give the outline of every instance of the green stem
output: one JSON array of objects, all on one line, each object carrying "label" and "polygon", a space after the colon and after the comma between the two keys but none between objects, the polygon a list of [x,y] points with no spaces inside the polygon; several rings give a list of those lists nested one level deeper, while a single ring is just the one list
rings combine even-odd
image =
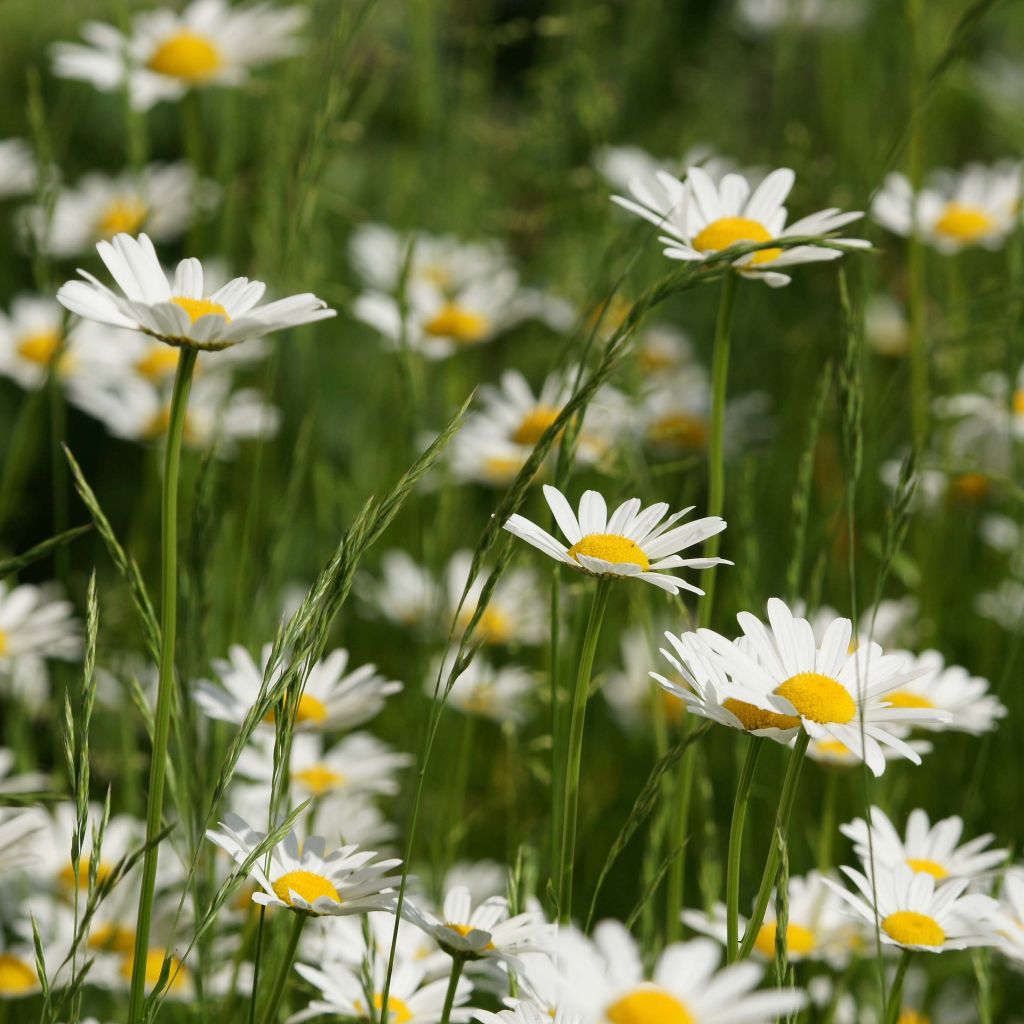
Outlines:
[{"label": "green stem", "polygon": [[449,1024],[449,1020],[454,1003],[459,981],[466,961],[461,957],[453,957],[452,968],[441,1017],[440,1024]]},{"label": "green stem", "polygon": [[887,1024],[898,1024],[902,1005],[902,994],[905,978],[912,955],[912,951],[904,948],[895,974],[891,990],[888,997],[886,1018]]},{"label": "green stem", "polygon": [[771,843],[753,913],[748,923],[739,952],[740,960],[749,957],[761,928],[778,872],[781,858],[781,845],[787,833],[799,777],[810,739],[809,734],[802,730],[791,753],[776,815]]},{"label": "green stem", "polygon": [[161,573],[161,652],[148,797],[146,843],[136,934],[128,1022],[134,1024],[140,1020],[144,998],[146,966],[158,861],[157,835],[161,829],[164,786],[174,682],[174,663],[177,608],[177,502],[181,447],[192,375],[197,355],[194,348],[182,348],[172,394],[166,442],[161,535],[162,568]]},{"label": "green stem", "polygon": [[729,836],[727,871],[727,959],[730,963],[736,959],[739,946],[738,916],[740,869],[744,826],[752,783],[758,761],[764,745],[758,737],[751,736],[748,740],[747,750],[737,785]]},{"label": "green stem", "polygon": [[597,583],[580,655],[579,666],[574,690],[565,767],[562,811],[558,898],[559,922],[569,923],[571,916],[571,903],[577,827],[578,796],[586,706],[589,694],[594,657],[609,594],[609,579],[601,578]]},{"label": "green stem", "polygon": [[[738,275],[729,269],[723,277],[715,329],[712,365],[712,402],[708,452],[709,485],[707,515],[720,517],[724,506],[725,484],[724,449],[724,426],[728,373],[731,326]],[[711,623],[713,609],[716,568],[714,566],[703,571],[701,584],[706,594],[698,607],[698,626],[705,627]],[[720,533],[707,540],[705,551],[707,557],[717,557],[720,544]]]},{"label": "green stem", "polygon": [[302,912],[296,912],[284,957],[281,962],[274,983],[272,991],[261,1020],[263,1024],[273,1024],[277,1019],[280,1006],[291,971],[300,937],[308,915]]}]

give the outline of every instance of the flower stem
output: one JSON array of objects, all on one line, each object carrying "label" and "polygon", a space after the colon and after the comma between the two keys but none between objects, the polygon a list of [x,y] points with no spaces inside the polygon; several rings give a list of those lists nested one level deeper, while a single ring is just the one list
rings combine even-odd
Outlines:
[{"label": "flower stem", "polygon": [[802,730],[791,753],[776,815],[772,838],[753,913],[748,923],[739,952],[740,960],[749,957],[761,928],[778,872],[781,858],[781,845],[785,840],[799,778],[809,742],[809,734]]},{"label": "flower stem", "polygon": [[174,681],[174,663],[177,610],[177,502],[181,447],[192,375],[197,355],[196,349],[182,348],[171,400],[165,455],[161,535],[161,644],[159,674],[148,796],[146,842],[136,934],[128,1021],[133,1024],[141,1019],[144,996],[146,967],[158,861],[156,837],[161,830],[164,786]]},{"label": "flower stem", "polygon": [[453,957],[451,973],[440,1020],[440,1024],[449,1024],[449,1020],[454,1003],[459,981],[465,964],[464,957]]},{"label": "flower stem", "polygon": [[759,738],[752,736],[748,740],[747,750],[737,785],[729,836],[727,871],[727,960],[731,963],[737,958],[739,946],[738,920],[740,867],[744,826],[752,782],[763,745]]},{"label": "flower stem", "polygon": [[902,994],[905,978],[913,952],[908,949],[904,949],[897,967],[888,999],[886,1019],[887,1024],[898,1024],[902,1005]]},{"label": "flower stem", "polygon": [[308,915],[302,912],[296,912],[284,957],[281,961],[268,1002],[261,1020],[263,1024],[272,1024],[276,1021],[283,996],[293,964],[299,940]]},{"label": "flower stem", "polygon": [[594,657],[609,594],[609,579],[601,578],[597,583],[581,649],[577,676],[574,690],[565,767],[562,811],[558,898],[559,921],[565,923],[570,921],[577,824],[579,780],[581,765],[584,725]]}]

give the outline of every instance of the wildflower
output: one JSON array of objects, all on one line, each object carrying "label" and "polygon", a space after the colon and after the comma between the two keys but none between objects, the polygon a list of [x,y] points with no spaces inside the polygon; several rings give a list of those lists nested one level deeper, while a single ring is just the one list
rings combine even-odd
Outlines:
[{"label": "wildflower", "polygon": [[737,164],[731,158],[717,154],[709,146],[698,144],[690,147],[680,159],[658,159],[639,147],[627,145],[601,147],[594,156],[594,164],[597,171],[615,188],[627,189],[634,178],[650,178],[660,171],[675,176],[685,174],[688,167],[699,166],[717,183],[728,173],[737,171]]},{"label": "wildflower", "polygon": [[22,140],[13,138],[0,140],[0,199],[29,192],[35,187],[37,175],[36,162],[28,145]]},{"label": "wildflower", "polygon": [[[631,730],[650,723],[660,712],[671,725],[679,724],[686,711],[686,704],[680,698],[656,685],[650,677],[656,662],[656,650],[647,629],[642,627],[628,627],[620,633],[620,667],[607,675],[600,688],[615,717],[623,727]],[[655,628],[654,636],[662,632]]]},{"label": "wildflower", "polygon": [[361,581],[360,593],[373,610],[396,625],[405,629],[426,627],[436,617],[440,603],[439,588],[428,570],[415,561],[408,553],[398,550],[385,552],[381,561],[381,574],[378,580],[365,579]]},{"label": "wildflower", "polygon": [[[33,864],[37,856],[37,839],[41,839],[47,825],[46,814],[40,808],[10,809],[0,808],[0,874],[5,875],[17,869]],[[0,953],[0,963],[2,963],[2,953]]]},{"label": "wildflower", "polygon": [[1024,868],[1015,866],[1008,869],[1003,878],[996,916],[1001,937],[1000,950],[1018,965],[1024,963]]},{"label": "wildflower", "polygon": [[[524,721],[528,715],[528,702],[537,687],[532,676],[525,668],[513,665],[494,666],[478,653],[453,682],[446,698],[450,705],[463,713],[490,719],[499,723]],[[455,654],[452,650],[442,662],[440,668],[440,680],[443,687],[448,679]],[[433,670],[425,682],[424,691],[431,697],[435,696],[438,683],[438,670]]]},{"label": "wildflower", "polygon": [[908,354],[910,340],[909,327],[905,310],[901,303],[891,296],[883,293],[878,293],[870,296],[865,306],[865,337],[868,344],[877,354],[889,358],[902,358]]},{"label": "wildflower", "polygon": [[794,26],[805,29],[847,30],[862,22],[866,14],[866,6],[862,0],[739,0],[736,7],[736,16],[742,28],[756,34],[767,34]]},{"label": "wildflower", "polygon": [[59,304],[51,299],[24,293],[14,298],[8,316],[0,312],[0,375],[8,377],[25,390],[34,390],[45,383],[55,358],[59,360],[57,368],[63,374],[69,367],[70,363],[64,329],[64,314]]}]

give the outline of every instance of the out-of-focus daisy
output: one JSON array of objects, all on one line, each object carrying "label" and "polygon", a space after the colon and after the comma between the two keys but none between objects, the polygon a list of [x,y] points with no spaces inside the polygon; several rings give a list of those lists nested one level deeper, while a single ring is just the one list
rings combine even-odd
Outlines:
[{"label": "out-of-focus daisy", "polygon": [[7,376],[25,390],[38,389],[46,380],[51,364],[60,355],[59,371],[69,368],[70,360],[64,341],[64,313],[59,304],[51,299],[25,293],[13,299],[8,316],[0,311],[0,375]]},{"label": "out-of-focus daisy", "polygon": [[26,222],[38,246],[53,257],[67,257],[90,253],[97,242],[111,239],[118,234],[138,235],[143,229],[157,243],[172,241],[186,232],[197,214],[209,209],[219,193],[214,183],[199,181],[193,168],[185,162],[171,164],[150,164],[136,175],[128,171],[114,177],[95,173],[86,175],[73,187],[61,189],[56,196],[51,210],[34,207],[26,212]]},{"label": "out-of-focus daisy", "polygon": [[940,881],[950,878],[975,879],[990,872],[1006,860],[1009,851],[1003,849],[985,849],[995,840],[992,834],[983,835],[960,845],[964,821],[957,815],[932,823],[923,809],[914,809],[908,817],[905,838],[901,836],[885,813],[877,807],[871,807],[869,822],[859,817],[840,827],[840,831],[853,842],[856,855],[867,868],[873,859],[877,870],[907,863],[915,872],[925,873]]},{"label": "out-of-focus daisy", "polygon": [[862,22],[867,12],[864,0],[738,0],[736,7],[736,16],[742,28],[755,34],[765,34],[792,27],[808,29],[821,29],[842,30],[851,28]]},{"label": "out-of-focus daisy", "polygon": [[[637,626],[624,629],[620,635],[620,667],[608,674],[600,688],[618,721],[627,729],[649,726],[659,707],[666,720],[673,725],[680,723],[686,710],[685,702],[662,688],[652,680],[651,673],[657,662],[657,651],[647,628]],[[655,629],[653,635],[660,635],[661,630]]]},{"label": "out-of-focus daisy", "polygon": [[1014,579],[1005,579],[995,589],[979,593],[975,599],[974,608],[979,615],[992,621],[1009,632],[1024,632],[1024,583]]},{"label": "out-of-focus daisy", "polygon": [[691,147],[678,159],[658,159],[639,146],[626,145],[601,147],[594,156],[595,169],[614,187],[626,189],[634,178],[652,176],[659,172],[675,175],[684,175],[688,167],[699,166],[716,182],[720,181],[726,174],[737,170],[737,163],[729,157],[719,155],[706,145],[699,144]]},{"label": "out-of-focus daisy", "polygon": [[667,503],[659,503],[643,509],[639,498],[626,500],[609,516],[604,498],[596,491],[585,491],[581,499],[577,518],[562,492],[549,485],[544,485],[544,495],[559,527],[569,542],[567,546],[521,515],[515,514],[504,524],[504,528],[555,559],[589,575],[641,579],[673,594],[683,589],[702,595],[700,588],[663,570],[677,568],[705,569],[718,564],[731,564],[720,558],[681,558],[676,552],[700,543],[726,529],[726,522],[719,517],[707,517],[672,528],[692,507],[665,517],[669,507]]},{"label": "out-of-focus daisy", "polygon": [[[524,668],[513,665],[494,666],[478,653],[455,680],[446,699],[450,705],[465,714],[487,718],[499,723],[514,723],[524,721],[528,715],[530,699],[536,688],[533,676]],[[428,675],[423,689],[429,696],[434,696],[439,673],[435,670]],[[453,656],[451,652],[442,662],[440,679],[442,688],[447,680]]]},{"label": "out-of-focus daisy", "polygon": [[870,296],[865,306],[865,337],[868,344],[879,355],[889,358],[900,358],[906,355],[909,349],[909,326],[904,306],[889,294],[877,293]]},{"label": "out-of-focus daisy", "polygon": [[855,894],[827,878],[826,882],[848,903],[851,912],[874,930],[877,916],[880,938],[884,944],[934,953],[971,947],[998,945],[999,939],[995,917],[998,907],[995,900],[978,893],[964,894],[970,879],[953,879],[940,883],[928,872],[916,872],[906,862],[889,866],[877,865],[873,880],[855,869],[843,866],[842,870],[859,890]]},{"label": "out-of-focus daisy", "polygon": [[36,163],[30,148],[23,140],[13,138],[0,140],[0,198],[27,193],[35,187],[37,174]]},{"label": "out-of-focus daisy", "polygon": [[[346,674],[349,658],[347,650],[338,648],[316,663],[311,669],[297,707],[295,727],[299,731],[323,731],[353,728],[376,716],[383,708],[386,698],[403,689],[400,682],[388,680],[378,674],[374,665],[363,665]],[[260,666],[243,646],[232,645],[228,659],[215,660],[213,667],[221,686],[205,680],[196,683],[195,699],[205,713],[215,719],[241,724],[258,698],[263,686],[264,670],[271,653],[271,644],[263,646]],[[269,682],[268,691],[272,691],[281,678],[280,666]],[[272,711],[267,722],[274,721]]]},{"label": "out-of-focus daisy", "polygon": [[908,237],[916,230],[922,239],[942,253],[953,254],[971,246],[999,249],[1015,226],[1019,210],[1021,169],[1018,163],[1004,162],[993,165],[969,164],[961,172],[937,171],[916,196],[908,179],[899,173],[890,173],[872,200],[871,214],[876,221],[895,234]]},{"label": "out-of-focus daisy", "polygon": [[[1009,439],[1024,441],[1024,367],[1020,367],[1014,380],[999,372],[986,373],[980,380],[978,389],[939,399],[934,402],[934,413],[942,419],[956,421],[960,429],[949,446],[951,457],[966,466],[976,465],[979,447],[985,449],[981,467],[1004,473],[1012,471],[1012,456],[1007,445]],[[997,457],[993,458],[993,446],[997,446]]]},{"label": "out-of-focus daisy", "polygon": [[426,627],[436,620],[441,603],[440,589],[428,569],[421,565],[406,552],[399,550],[385,552],[381,560],[381,573],[378,579],[367,577],[360,579],[359,593],[372,609],[396,625],[405,629]]},{"label": "out-of-focus daisy", "polygon": [[546,922],[539,911],[527,911],[510,917],[508,901],[502,896],[491,896],[474,908],[469,890],[463,887],[457,887],[446,893],[441,914],[437,915],[417,905],[416,900],[406,900],[402,912],[410,922],[427,932],[450,956],[467,960],[495,960],[515,965],[520,954],[544,951],[550,947],[554,934],[554,927]]},{"label": "out-of-focus daisy", "polygon": [[[853,767],[861,764],[863,760],[842,743],[831,738],[811,739],[807,749],[807,757],[818,763],[838,767]],[[930,742],[911,739],[906,744],[921,758],[932,752],[933,746]],[[881,749],[886,761],[903,759],[902,753],[890,747],[882,747]],[[794,738],[790,745],[796,743]]]},{"label": "out-of-focus daisy", "polygon": [[0,675],[12,672],[20,659],[48,659],[77,660],[82,652],[81,626],[75,617],[72,604],[63,598],[58,584],[37,585],[29,584],[11,585],[9,580],[0,580]]},{"label": "out-of-focus daisy", "polygon": [[474,1011],[474,1019],[484,1024],[584,1024],[583,1018],[571,1010],[559,1008],[553,1014],[535,1003],[519,1002],[514,1008],[493,1012],[481,1010]]},{"label": "out-of-focus daisy", "polygon": [[[391,909],[394,899],[393,886],[400,881],[400,876],[387,874],[402,863],[395,859],[380,859],[376,853],[348,845],[325,854],[326,841],[321,837],[310,836],[300,845],[293,831],[271,848],[269,872],[264,872],[261,861],[252,866],[249,872],[264,890],[253,894],[253,902],[266,906],[287,907],[304,913],[332,915],[360,914]],[[245,820],[233,814],[227,814],[219,830],[207,830],[207,838],[228,853],[239,865],[243,864],[266,839],[266,834],[252,829]]]},{"label": "out-of-focus daisy", "polygon": [[193,0],[180,14],[167,8],[136,14],[126,35],[109,24],[88,21],[82,27],[83,44],[58,43],[52,48],[54,73],[60,77],[87,81],[102,92],[118,92],[126,82],[133,107],[145,111],[161,100],[178,100],[193,88],[213,85],[236,86],[247,82],[253,68],[296,53],[301,45],[295,35],[304,25],[307,11],[299,6],[280,7],[262,2],[232,6],[225,0]]},{"label": "out-of-focus daisy", "polygon": [[16,794],[39,793],[44,791],[50,786],[50,776],[40,772],[12,772],[16,765],[16,758],[14,752],[0,746],[0,796]]},{"label": "out-of-focus daisy", "polygon": [[504,894],[508,886],[509,870],[503,865],[493,860],[479,860],[475,861],[458,861],[445,874],[442,890],[446,892],[456,888],[463,888],[469,891],[471,900],[475,904],[483,901],[490,897]]},{"label": "out-of-focus daisy", "polygon": [[[851,640],[851,651],[861,644],[873,642],[884,648],[905,646],[913,642],[915,626],[920,622],[919,604],[912,596],[884,599],[875,605],[863,609],[858,618],[858,636]],[[821,606],[807,616],[816,639],[820,643],[823,639],[831,623],[839,616],[839,612],[829,606]],[[795,613],[803,614],[801,607],[793,609]]]},{"label": "out-of-focus daisy", "polygon": [[38,808],[30,808],[11,810],[0,808],[0,876],[6,875],[12,871],[21,867],[31,865],[37,857],[36,841],[46,829],[48,823],[45,812]]},{"label": "out-of-focus daisy", "polygon": [[1007,870],[1002,880],[996,916],[1001,936],[1000,949],[1019,965],[1024,963],[1024,867],[1014,866]]},{"label": "out-of-focus daisy", "polygon": [[671,375],[694,365],[693,343],[687,334],[670,324],[655,323],[642,328],[639,333],[635,348],[637,360],[641,372],[645,377],[656,378],[666,374]]},{"label": "out-of-focus daisy", "polygon": [[[42,990],[37,969],[36,953],[31,936],[20,937],[9,945],[4,943],[3,933],[0,933],[0,1000],[22,999],[35,994]],[[64,936],[54,938],[42,936],[44,962],[48,985],[52,990],[58,990],[68,983],[70,973],[64,962],[69,951],[69,944]],[[60,971],[62,964],[65,969]]]},{"label": "out-of-focus daisy", "polygon": [[[663,172],[648,178],[635,178],[629,185],[633,200],[615,195],[612,200],[668,233],[658,238],[665,245],[664,254],[671,259],[699,262],[734,245],[808,236],[832,237],[833,232],[863,215],[858,212],[842,212],[832,207],[786,226],[787,212],[784,203],[794,183],[796,174],[788,168],[773,170],[754,190],[744,175],[728,174],[717,184],[700,167],[690,167],[685,182]],[[768,248],[737,258],[732,265],[742,274],[776,287],[788,284],[791,278],[780,270],[795,265],[839,258],[844,251],[823,246],[799,246],[788,249]],[[869,243],[860,239],[838,238],[834,241],[853,247],[869,247]]]},{"label": "out-of-focus daisy", "polygon": [[259,305],[266,286],[260,282],[237,277],[211,293],[204,288],[204,267],[197,258],[181,260],[171,281],[161,266],[151,240],[145,233],[136,238],[120,233],[109,242],[98,243],[96,248],[122,293],[113,292],[84,270],[78,271],[85,280],[66,282],[56,296],[65,307],[83,317],[116,327],[140,331],[173,345],[213,351],[278,331],[332,317],[336,312],[310,292]]},{"label": "out-of-focus daisy", "polygon": [[668,634],[676,655],[663,652],[692,690],[659,676],[660,682],[687,700],[694,712],[735,727],[787,742],[800,727],[813,739],[834,739],[861,757],[876,776],[885,770],[882,746],[891,747],[916,764],[921,759],[899,734],[922,722],[949,721],[949,713],[929,708],[891,707],[886,695],[903,687],[921,670],[910,670],[903,656],[885,655],[876,643],[861,644],[850,652],[852,625],[849,619],[835,618],[819,643],[808,620],[795,616],[784,602],[774,597],[768,603],[769,628],[746,611],[737,615],[744,637],[734,642],[708,629],[676,638]]}]

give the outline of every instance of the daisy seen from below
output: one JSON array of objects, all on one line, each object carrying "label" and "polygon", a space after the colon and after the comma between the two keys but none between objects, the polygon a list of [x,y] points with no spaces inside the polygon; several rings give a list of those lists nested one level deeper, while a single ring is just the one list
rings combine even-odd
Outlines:
[{"label": "daisy seen from below", "polygon": [[[386,698],[402,690],[402,683],[386,679],[378,673],[374,665],[364,665],[347,672],[349,657],[347,650],[339,648],[318,661],[309,672],[297,708],[294,728],[299,731],[322,731],[352,728],[373,718],[383,709]],[[201,709],[212,718],[241,725],[262,693],[271,692],[280,680],[283,669],[276,668],[264,691],[264,674],[272,649],[268,644],[263,647],[259,666],[244,647],[235,644],[230,648],[228,658],[214,661],[213,667],[220,685],[203,679],[196,684],[194,696]],[[273,710],[265,721],[273,724]]]},{"label": "daisy seen from below", "polygon": [[207,86],[237,86],[247,81],[253,68],[294,54],[301,48],[296,33],[305,25],[306,11],[298,6],[279,7],[262,2],[232,6],[225,0],[193,0],[180,14],[168,8],[139,13],[133,18],[127,35],[110,25],[92,21],[84,23],[81,34],[86,44],[58,43],[52,49],[54,73],[59,77],[86,81],[102,92],[119,92],[126,84],[133,108],[144,111],[163,100],[178,100],[193,88]]},{"label": "daisy seen from below", "polygon": [[910,182],[904,175],[894,172],[886,176],[882,187],[872,200],[871,213],[874,220],[895,234],[906,237],[916,233],[926,242],[943,254],[951,255],[971,247],[999,249],[1016,226],[1019,210],[1021,169],[1019,164],[1006,161],[995,165],[969,164],[960,172],[944,170],[934,173],[926,186],[915,195]]},{"label": "daisy seen from below", "polygon": [[877,867],[905,864],[918,873],[925,873],[940,881],[950,878],[976,879],[991,873],[1008,858],[1008,851],[1004,849],[987,849],[995,839],[992,834],[983,835],[962,844],[963,818],[952,816],[931,824],[927,812],[919,808],[908,815],[905,837],[900,834],[882,809],[872,806],[868,820],[859,817],[839,828],[854,844],[854,852],[867,868],[873,859]]},{"label": "daisy seen from below", "polygon": [[[690,167],[684,182],[664,172],[631,180],[629,190],[633,199],[613,195],[613,201],[668,233],[659,237],[668,258],[697,263],[735,245],[811,236],[827,238],[846,247],[867,248],[871,244],[861,239],[833,238],[832,233],[862,216],[861,212],[842,212],[832,207],[786,225],[787,213],[784,203],[794,183],[796,174],[786,167],[771,172],[754,190],[744,174],[726,174],[718,184],[700,167]],[[767,248],[739,257],[731,264],[743,275],[775,287],[787,285],[792,279],[780,270],[799,264],[838,259],[845,250],[815,245],[802,245],[787,249]]]},{"label": "daisy seen from below", "polygon": [[936,953],[976,946],[994,946],[999,944],[996,915],[998,906],[994,899],[979,893],[964,893],[971,880],[964,878],[939,882],[928,872],[916,872],[906,863],[876,866],[873,885],[869,876],[847,866],[841,870],[855,885],[857,892],[852,892],[831,880],[826,881],[848,905],[848,912],[864,921],[873,932],[877,921],[880,938],[884,944],[914,950]]},{"label": "daisy seen from below", "polygon": [[97,243],[98,253],[120,289],[120,294],[108,288],[85,270],[78,271],[84,280],[64,283],[56,294],[59,302],[78,315],[110,326],[140,331],[172,345],[200,350],[217,350],[278,331],[335,316],[335,312],[310,292],[259,305],[266,287],[262,282],[236,278],[209,294],[204,288],[204,268],[199,260],[191,258],[180,261],[171,281],[162,268],[151,240],[143,233],[137,239],[121,233],[108,242]]},{"label": "daisy seen from below", "polygon": [[675,595],[681,588],[702,596],[700,588],[663,570],[678,568],[704,569],[720,564],[732,564],[721,558],[681,558],[677,553],[725,530],[726,522],[718,517],[705,517],[680,526],[674,526],[692,507],[667,516],[668,503],[658,503],[643,509],[639,498],[626,500],[609,517],[605,499],[596,491],[586,491],[581,498],[577,517],[561,491],[549,485],[543,487],[544,497],[559,527],[569,543],[565,544],[523,516],[515,514],[504,524],[504,528],[556,560],[591,576],[640,579]]},{"label": "daisy seen from below", "polygon": [[36,163],[30,147],[21,139],[12,138],[0,140],[0,199],[29,192],[35,187],[37,175]]},{"label": "daisy seen from below", "polygon": [[[269,907],[286,907],[302,913],[321,915],[363,914],[374,911],[391,911],[394,899],[394,886],[401,881],[400,875],[388,874],[402,863],[396,859],[380,859],[377,853],[360,849],[354,845],[344,846],[325,854],[326,840],[312,835],[300,844],[294,832],[271,848],[269,869],[265,872],[259,862],[251,866],[250,873],[264,891],[253,893],[252,902]],[[255,830],[241,817],[228,813],[218,830],[207,830],[206,837],[224,850],[241,866],[267,838],[266,834]]]}]

